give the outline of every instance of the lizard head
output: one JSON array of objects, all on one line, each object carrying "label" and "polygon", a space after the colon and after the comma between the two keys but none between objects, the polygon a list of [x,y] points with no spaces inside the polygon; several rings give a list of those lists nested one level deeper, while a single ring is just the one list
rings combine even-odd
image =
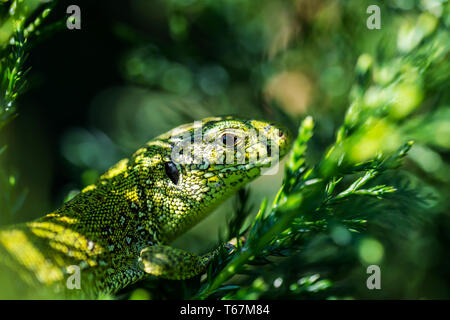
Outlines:
[{"label": "lizard head", "polygon": [[253,120],[242,120],[231,117],[214,117],[183,125],[157,137],[134,155],[135,162],[141,164],[140,168],[150,168],[144,174],[147,196],[152,204],[148,215],[157,223],[165,239],[170,240],[189,229],[240,188],[260,175],[276,171],[279,160],[289,151],[290,139],[287,130],[268,122]]}]

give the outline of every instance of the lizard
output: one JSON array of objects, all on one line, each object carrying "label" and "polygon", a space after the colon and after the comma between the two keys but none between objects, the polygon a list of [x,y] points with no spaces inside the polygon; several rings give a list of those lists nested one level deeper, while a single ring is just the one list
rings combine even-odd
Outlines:
[{"label": "lizard", "polygon": [[80,289],[85,295],[112,294],[150,275],[167,279],[180,280],[187,279],[203,273],[219,249],[200,255],[169,246],[170,242],[186,232],[242,187],[261,175],[262,171],[280,160],[289,150],[290,140],[288,130],[270,122],[226,116],[222,117],[211,117],[178,127],[158,136],[137,150],[131,157],[121,160],[100,177],[97,182],[82,189],[80,193],[56,210],[33,221],[0,228],[0,266],[20,277],[27,287],[40,288],[51,288],[57,292],[67,291],[67,278],[74,265],[80,269]]}]

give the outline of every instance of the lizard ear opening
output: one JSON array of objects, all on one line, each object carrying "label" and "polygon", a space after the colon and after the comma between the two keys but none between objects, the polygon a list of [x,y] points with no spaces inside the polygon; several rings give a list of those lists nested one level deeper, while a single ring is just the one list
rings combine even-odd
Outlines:
[{"label": "lizard ear opening", "polygon": [[174,184],[177,184],[179,180],[179,171],[175,164],[172,162],[166,162],[165,165],[165,171],[167,175]]}]

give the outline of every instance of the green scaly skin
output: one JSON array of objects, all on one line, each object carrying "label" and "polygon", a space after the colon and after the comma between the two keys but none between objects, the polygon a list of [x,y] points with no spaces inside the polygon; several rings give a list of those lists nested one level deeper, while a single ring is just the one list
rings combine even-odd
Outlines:
[{"label": "green scaly skin", "polygon": [[[148,274],[165,278],[181,280],[201,274],[218,250],[199,256],[166,245],[188,230],[244,185],[260,175],[262,168],[273,164],[275,156],[265,156],[255,161],[249,161],[252,149],[264,154],[267,147],[259,142],[245,140],[244,136],[252,131],[265,136],[269,142],[278,141],[280,158],[285,155],[289,147],[287,132],[270,123],[253,120],[241,120],[230,117],[204,119],[194,124],[183,125],[157,137],[138,150],[128,159],[121,160],[101,177],[96,184],[87,187],[71,200],[55,211],[35,221],[3,228],[0,232],[0,264],[13,271],[27,284],[36,288],[51,287],[57,290],[65,289],[69,265],[77,265],[81,271],[81,289],[86,295],[111,294],[143,278]],[[224,144],[224,154],[210,149],[211,144],[201,137],[208,137],[216,141],[237,143],[231,154],[238,159],[245,153],[245,161],[218,164],[217,160],[229,150]],[[204,157],[201,161],[173,162],[172,153],[181,134],[188,138],[199,153],[195,153],[192,149],[183,150],[182,157],[200,155]],[[170,161],[176,166],[179,176],[178,181],[172,179],[166,168]]]}]

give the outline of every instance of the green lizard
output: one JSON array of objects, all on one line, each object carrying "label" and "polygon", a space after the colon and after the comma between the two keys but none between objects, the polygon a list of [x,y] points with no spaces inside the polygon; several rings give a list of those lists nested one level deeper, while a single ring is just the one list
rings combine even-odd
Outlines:
[{"label": "green lizard", "polygon": [[64,292],[71,265],[79,267],[81,278],[80,283],[81,291],[90,296],[102,293],[111,294],[143,278],[148,274],[169,279],[186,279],[202,273],[219,250],[200,256],[168,246],[170,242],[193,226],[244,185],[259,176],[264,168],[272,165],[287,153],[289,146],[289,137],[285,130],[267,122],[252,120],[241,120],[231,117],[215,117],[178,127],[154,139],[138,150],[128,159],[123,159],[101,176],[96,184],[88,186],[57,210],[34,221],[0,229],[0,264],[6,270],[12,270],[28,285],[35,288],[53,288]]}]

